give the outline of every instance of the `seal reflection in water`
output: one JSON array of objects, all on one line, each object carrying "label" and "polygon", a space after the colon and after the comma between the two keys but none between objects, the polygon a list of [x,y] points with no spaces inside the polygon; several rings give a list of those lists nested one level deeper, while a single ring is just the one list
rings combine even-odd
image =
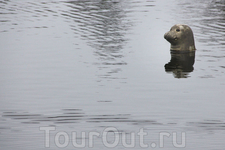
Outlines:
[{"label": "seal reflection in water", "polygon": [[170,46],[171,54],[171,59],[169,63],[165,64],[165,68],[166,72],[173,72],[175,78],[187,78],[189,73],[193,71],[194,69],[193,64],[194,66],[195,58],[195,50],[196,50],[195,46],[193,33],[190,27],[186,25],[178,24],[176,24],[171,28],[169,32],[165,33],[164,37],[167,41],[171,43],[171,48]]},{"label": "seal reflection in water", "polygon": [[187,78],[189,73],[193,71],[194,69],[193,64],[194,66],[195,58],[195,51],[187,53],[183,53],[173,52],[171,50],[171,59],[169,63],[165,64],[165,71],[169,73],[172,72],[175,78]]}]

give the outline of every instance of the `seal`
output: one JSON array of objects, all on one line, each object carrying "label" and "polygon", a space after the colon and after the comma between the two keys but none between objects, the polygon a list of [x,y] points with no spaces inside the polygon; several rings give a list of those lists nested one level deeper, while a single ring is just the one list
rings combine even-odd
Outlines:
[{"label": "seal", "polygon": [[167,41],[171,43],[171,45],[170,49],[173,51],[194,51],[196,50],[195,46],[194,37],[192,30],[189,26],[182,24],[177,24],[170,28],[172,29],[166,33],[165,33],[164,37]]}]

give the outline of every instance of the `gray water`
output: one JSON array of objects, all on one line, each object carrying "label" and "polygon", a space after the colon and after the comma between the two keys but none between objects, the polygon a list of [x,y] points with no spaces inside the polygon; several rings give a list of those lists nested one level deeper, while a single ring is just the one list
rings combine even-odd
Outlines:
[{"label": "gray water", "polygon": [[[144,0],[60,0],[35,0],[31,1],[25,0],[0,0],[0,150],[76,149],[113,149],[140,149],[163,149],[170,150],[174,149],[201,150],[225,150],[225,99],[225,5],[223,0]],[[190,64],[189,69],[174,69],[168,70],[163,67],[171,60],[170,45],[162,36],[176,23],[187,24],[193,29],[197,51],[194,55],[183,56],[177,55],[181,60],[185,57],[194,61],[194,65]],[[135,145],[128,147],[123,140],[125,135],[127,144],[132,143],[132,134],[133,132]],[[143,142],[148,147],[143,147],[140,134],[141,130],[149,135],[143,136]],[[85,148],[78,148],[73,142],[81,144],[83,139]],[[98,135],[92,139],[88,136],[93,132]],[[46,138],[48,129],[51,134]],[[177,63],[188,63],[178,61]]]}]

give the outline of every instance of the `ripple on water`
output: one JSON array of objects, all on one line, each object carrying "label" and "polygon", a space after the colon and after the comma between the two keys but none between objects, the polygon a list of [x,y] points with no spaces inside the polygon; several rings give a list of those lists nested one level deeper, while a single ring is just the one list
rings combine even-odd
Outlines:
[{"label": "ripple on water", "polygon": [[85,122],[93,126],[94,125],[97,127],[105,127],[114,125],[111,123],[114,123],[115,126],[117,123],[128,125],[150,127],[158,128],[171,126],[171,125],[189,129],[194,130],[202,129],[203,130],[225,130],[225,122],[221,120],[214,120],[206,119],[202,121],[197,122],[193,121],[189,121],[187,122],[183,125],[179,124],[176,122],[170,122],[172,121],[167,122],[165,121],[161,122],[157,120],[153,119],[139,119],[130,114],[110,114],[92,115],[88,114],[88,115],[81,109],[64,109],[54,115],[34,114],[28,112],[18,111],[13,111],[11,112],[7,111],[2,113],[1,119],[3,124],[0,126],[1,129],[6,130],[11,129],[11,127],[8,127],[4,126],[4,123],[10,122],[9,118],[14,120],[19,123],[26,124],[39,124],[46,123],[50,125],[55,124],[53,125],[66,124],[74,124],[72,123],[79,124]]},{"label": "ripple on water", "polygon": [[[179,8],[177,6],[175,11],[180,12],[175,15],[177,20],[191,26],[194,32],[195,38],[196,39],[197,55],[198,64],[201,69],[208,70],[210,69],[210,73],[206,73],[198,77],[203,78],[215,78],[222,75],[219,75],[225,73],[221,69],[221,64],[225,63],[224,57],[225,55],[225,50],[224,52],[225,46],[224,42],[225,40],[225,21],[224,23],[225,17],[225,5],[224,1],[220,1],[214,0],[210,1],[200,0],[196,0],[194,5],[192,5],[192,2],[186,0],[184,1],[178,1]],[[214,66],[213,70],[207,66]]]},{"label": "ripple on water", "polygon": [[200,130],[198,129],[207,130],[225,130],[225,122],[221,120],[202,120],[204,121],[196,122],[187,122],[187,127],[189,127],[193,129],[193,128],[197,128],[194,130]]},{"label": "ripple on water", "polygon": [[[3,38],[10,33],[14,33],[9,37],[16,41],[15,36],[25,36],[28,41],[30,32],[34,31],[35,38],[42,31],[51,31],[45,38],[39,40],[48,41],[44,44],[54,46],[48,57],[46,53],[40,54],[35,45],[32,47],[38,52],[31,55],[23,56],[25,51],[17,51],[13,49],[27,44],[18,42],[16,46],[11,48],[9,55],[17,52],[15,57],[8,56],[2,62],[18,57],[18,65],[13,61],[3,68],[9,67],[8,74],[3,75],[6,89],[1,92],[4,104],[2,106],[22,107],[22,111],[10,111],[11,107],[6,111],[0,112],[0,136],[9,136],[9,144],[4,141],[0,142],[7,145],[17,147],[10,135],[18,135],[14,137],[23,147],[27,146],[25,142],[30,143],[44,140],[44,134],[38,130],[40,126],[53,126],[62,127],[62,131],[71,130],[79,131],[100,129],[110,126],[120,127],[119,133],[130,131],[145,127],[153,132],[179,130],[188,131],[224,131],[225,125],[224,120],[209,120],[207,114],[203,114],[204,120],[191,120],[184,117],[193,117],[187,112],[203,111],[200,106],[204,102],[204,108],[212,108],[216,92],[209,86],[216,87],[220,84],[219,93],[224,86],[223,80],[216,82],[215,77],[224,76],[225,52],[225,31],[224,2],[216,0],[198,0],[192,1],[188,0],[176,1],[178,0],[165,1],[168,7],[159,7],[155,1],[134,0],[136,1],[114,0],[107,1],[101,0],[76,0],[66,1],[42,0],[30,1],[26,0],[20,1],[5,1],[0,1],[0,31]],[[188,24],[192,27],[196,38],[197,50],[197,60],[195,69],[201,79],[192,84],[191,79],[186,82],[159,78],[164,76],[139,76],[140,72],[135,71],[145,54],[136,53],[127,59],[127,55],[131,51],[139,51],[140,49],[125,48],[130,39],[129,34],[134,34],[133,27],[140,23],[139,29],[146,22],[137,17],[148,16],[144,19],[158,18],[159,23],[171,24],[177,21]],[[71,61],[73,65],[69,66],[67,59],[69,54],[77,54],[76,48],[66,47],[62,52],[66,56],[61,58],[63,66],[52,69],[54,61],[47,59],[55,59],[58,63],[59,55],[51,57],[56,48],[55,43],[48,43],[54,34],[60,32],[57,27],[64,23],[71,34],[71,41],[75,42],[80,49],[78,55],[89,54],[94,61],[83,60]],[[99,72],[97,82],[110,79],[127,79],[126,85],[112,90],[111,83],[100,83],[105,87],[95,88],[95,72]],[[145,73],[151,75],[159,70],[163,70],[163,66],[155,67],[155,62],[148,62],[141,63],[147,66],[152,63],[153,68],[139,69]],[[83,76],[86,65],[80,70],[79,61],[87,62],[94,76]],[[185,114],[183,118],[179,118],[175,120],[165,119],[167,112],[175,115],[180,112]],[[70,109],[62,109],[62,107],[74,104],[70,99],[80,98],[75,103],[80,104],[80,108]],[[37,59],[46,56],[43,63],[37,67],[28,58],[26,62],[20,60],[30,56],[38,63],[42,61]],[[43,106],[42,101],[46,99],[50,101],[44,114],[39,108]],[[169,15],[174,17],[172,21],[157,14],[164,13],[168,9]],[[185,103],[178,108],[173,105],[177,102],[182,105],[184,101],[191,105],[184,108]],[[24,110],[28,105],[38,109],[33,112]],[[37,69],[47,66],[41,75],[36,75]],[[127,105],[121,107],[113,106],[111,102],[117,98],[118,105]],[[37,136],[37,132],[42,134],[36,141],[26,135]],[[97,102],[98,107],[90,105],[92,96]],[[157,116],[152,116],[155,110],[149,110],[149,107],[159,109]],[[148,99],[145,104],[139,105],[139,99]],[[65,49],[74,49],[76,53],[66,53]],[[190,134],[188,138],[196,141],[196,137]],[[218,138],[219,146],[224,145],[222,140]],[[114,75],[124,71],[123,77]],[[172,104],[165,107],[161,105],[167,102]],[[35,71],[30,75],[29,72],[33,66]],[[78,44],[79,41],[84,41],[85,48],[82,48],[82,42]],[[13,71],[21,67],[25,69],[21,71]],[[137,67],[129,64],[129,58],[131,63],[136,63]],[[102,111],[97,110],[102,106],[106,106]],[[92,49],[86,53],[79,53],[88,49]],[[70,43],[62,40],[62,45]],[[57,74],[58,70],[62,70],[63,74]],[[223,132],[214,135],[224,136]],[[154,30],[147,28],[149,34]],[[127,70],[121,68],[130,65]],[[196,106],[195,111],[192,110],[192,105]],[[207,143],[207,141],[201,138],[201,142]],[[53,98],[57,103],[50,103]],[[155,8],[160,11],[151,12]],[[222,108],[219,108],[218,112],[223,112]],[[189,89],[194,86],[198,87],[195,89]],[[135,38],[141,38],[138,34]],[[22,66],[25,62],[28,66]],[[36,103],[42,105],[36,107]],[[116,111],[112,109],[106,109],[114,107]],[[82,75],[76,77],[77,73]],[[71,67],[64,70],[64,67]],[[88,110],[83,109],[84,105]],[[9,47],[5,47],[6,52]],[[17,77],[17,72],[21,74]],[[200,144],[195,141],[195,145]],[[201,85],[202,81],[206,84]],[[207,101],[203,102],[204,97]],[[71,72],[67,70],[76,70]],[[204,81],[213,81],[208,83]],[[86,98],[87,89],[88,93]]]}]

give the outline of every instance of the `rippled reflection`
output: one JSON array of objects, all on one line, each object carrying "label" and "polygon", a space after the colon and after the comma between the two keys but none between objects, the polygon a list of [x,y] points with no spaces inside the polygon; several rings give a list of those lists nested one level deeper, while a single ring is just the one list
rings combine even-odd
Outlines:
[{"label": "rippled reflection", "polygon": [[202,34],[206,36],[203,37],[209,37],[205,39],[200,40],[203,42],[207,42],[208,45],[211,45],[217,48],[219,47],[223,47],[224,49],[225,41],[225,2],[223,1],[217,1],[215,0],[210,3],[203,13],[203,18],[200,23],[200,25],[202,25],[200,29],[201,29]]},{"label": "rippled reflection", "polygon": [[202,120],[204,121],[194,122],[187,122],[187,126],[191,127],[192,128],[196,128],[195,130],[197,129],[198,131],[199,128],[205,130],[225,130],[225,122],[221,120]]},{"label": "rippled reflection", "polygon": [[[58,124],[70,124],[87,122],[88,123],[108,123],[106,122],[115,123],[119,122],[122,123],[126,123],[134,125],[144,124],[149,125],[161,125],[163,124],[153,120],[133,119],[133,115],[132,117],[131,114],[115,114],[111,115],[107,114],[95,115],[88,115],[81,109],[64,109],[59,111],[58,114],[49,115],[39,114],[33,114],[28,112],[20,111],[7,111],[2,113],[2,118],[0,116],[0,119],[6,118],[6,119],[9,118],[14,120],[18,120],[20,123],[25,124],[40,124],[44,122],[48,122],[48,123],[57,125]],[[7,128],[4,126],[0,126],[0,128]]]},{"label": "rippled reflection", "polygon": [[[44,133],[38,129],[42,126],[57,126],[57,132],[64,131],[70,133],[74,131],[80,132],[98,130],[110,126],[118,127],[119,131],[124,131],[129,134],[134,131],[144,128],[157,135],[163,131],[169,132],[180,131],[187,133],[187,149],[207,150],[224,148],[225,123],[223,119],[224,113],[223,93],[225,85],[224,80],[225,58],[225,28],[224,1],[216,0],[166,0],[162,1],[142,0],[65,0],[57,1],[53,0],[15,1],[5,0],[0,2],[0,10],[1,60],[0,70],[1,75],[0,102],[0,147],[5,150],[12,149],[44,149]],[[171,60],[162,69],[162,64],[166,64],[169,49],[162,50],[160,46],[165,47],[162,35],[163,30],[176,23],[184,23],[190,25],[195,35],[197,52],[192,54],[171,54]],[[171,73],[177,78],[186,78],[192,75],[191,79],[173,81],[172,75],[167,76],[163,69]],[[101,148],[102,143],[95,142],[95,149],[106,149],[105,147]],[[54,145],[54,139],[51,139],[52,145]],[[58,149],[54,146],[49,149]],[[193,66],[196,59],[195,70]],[[205,147],[201,147],[202,142]]]},{"label": "rippled reflection", "polygon": [[[205,70],[205,75],[200,75],[199,78],[214,78],[218,76],[218,72],[223,74],[225,70],[221,69],[222,64],[225,64],[225,50],[224,52],[225,46],[225,2],[220,0],[201,0],[191,1],[186,0],[182,1],[177,1],[178,6],[173,9],[176,13],[175,12],[174,18],[180,22],[190,25],[193,30],[195,37],[196,41],[196,45],[198,53],[196,60],[200,62],[201,70]],[[206,70],[210,70],[210,73],[206,72]]]},{"label": "rippled reflection", "polygon": [[[74,33],[80,35],[82,39],[85,39],[90,46],[96,49],[95,53],[96,53],[101,60],[114,60],[123,57],[121,50],[127,40],[125,37],[127,30],[132,26],[132,22],[126,19],[127,11],[124,11],[129,3],[121,1],[108,1],[99,0],[95,1],[71,1],[67,2],[69,7],[70,7],[70,11],[62,14],[63,15],[72,18],[75,24],[71,24],[71,27],[74,31]],[[114,64],[117,65],[123,65],[127,63]]]},{"label": "rippled reflection", "polygon": [[[62,110],[61,110],[55,114],[50,115],[38,114],[33,114],[29,112],[19,111],[9,111],[3,112],[0,118],[0,120],[4,123],[5,121],[9,121],[9,118],[17,121],[23,124],[41,124],[45,122],[56,126],[60,124],[65,124],[63,125],[70,124],[77,126],[76,125],[84,123],[95,123],[91,125],[102,127],[104,122],[108,127],[108,123],[123,123],[136,126],[140,125],[144,125],[149,127],[154,126],[164,126],[164,127],[172,125],[177,125],[177,123],[175,122],[161,122],[157,120],[151,119],[143,119],[137,118],[134,116],[130,114],[111,114],[91,115],[87,115],[85,111],[81,109],[64,109]],[[200,121],[186,122],[185,124],[186,126],[192,130],[194,129],[192,128],[207,130],[225,130],[225,122],[222,120],[198,120]],[[11,129],[10,126],[5,126],[3,125],[5,124],[0,124],[0,129]]]},{"label": "rippled reflection", "polygon": [[97,57],[98,61],[93,63],[98,66],[99,70],[104,70],[104,73],[98,73],[97,77],[103,78],[116,79],[119,77],[115,77],[115,73],[122,72],[121,65],[128,65],[123,58],[125,53],[122,50],[127,41],[126,35],[128,31],[132,25],[132,21],[126,17],[129,13],[128,9],[131,2],[129,1],[113,1],[97,0],[93,1],[89,0],[76,0],[74,1],[69,1],[65,3],[69,7],[69,11],[61,13],[61,14],[71,21],[72,19],[71,28],[74,32],[75,36],[76,36],[82,39],[90,46],[94,49],[94,53]]},{"label": "rippled reflection", "polygon": [[194,66],[195,58],[195,52],[181,53],[177,53],[171,52],[171,59],[169,63],[165,64],[165,68],[166,72],[172,72],[175,78],[185,78],[189,77],[189,73],[193,71],[194,69],[193,64]]},{"label": "rippled reflection", "polygon": [[[195,34],[198,40],[206,45],[211,48],[213,47],[218,49],[219,48],[225,48],[225,18],[225,2],[223,1],[214,0],[210,1],[200,0],[195,1],[195,5],[192,4],[194,3],[189,1],[185,0],[187,1],[179,1],[179,7],[177,7],[179,13],[182,13],[184,16],[180,20],[186,23],[187,24],[192,25],[195,30],[196,34]],[[178,14],[177,13],[177,18],[179,18]]]}]

